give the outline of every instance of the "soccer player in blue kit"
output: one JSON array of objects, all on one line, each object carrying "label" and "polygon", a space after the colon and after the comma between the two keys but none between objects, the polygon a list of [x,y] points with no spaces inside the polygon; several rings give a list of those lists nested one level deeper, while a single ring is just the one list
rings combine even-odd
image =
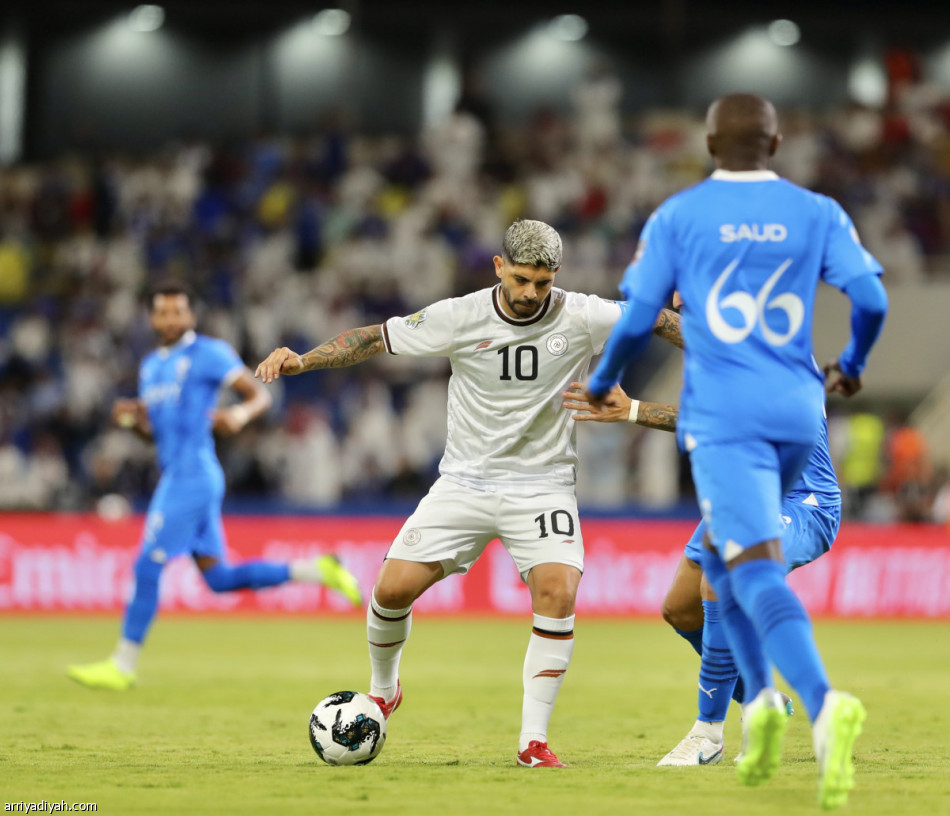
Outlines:
[{"label": "soccer player in blue kit", "polygon": [[[689,540],[663,604],[663,617],[700,655],[698,699],[699,716],[690,731],[677,746],[659,761],[658,766],[674,766],[714,764],[720,761],[724,752],[724,721],[731,699],[745,702],[744,688],[723,627],[721,605],[708,581],[702,574],[703,548],[708,526],[703,520]],[[819,441],[808,460],[802,473],[781,504],[782,550],[784,569],[788,572],[808,564],[830,550],[840,528],[841,516],[841,497],[830,455],[826,421],[822,420]],[[791,700],[784,705],[791,714]]]},{"label": "soccer player in blue kit", "polygon": [[[696,766],[718,764],[724,755],[724,721],[731,699],[744,702],[744,690],[721,623],[720,604],[702,571],[702,551],[707,529],[706,521],[701,521],[689,540],[663,603],[663,617],[693,648],[701,658],[698,687],[698,718],[688,734],[658,762],[658,766]],[[826,422],[823,417],[819,440],[800,477],[782,503],[782,551],[787,572],[810,563],[830,549],[837,535],[841,520],[841,496],[830,455]],[[633,400],[617,385],[610,391],[610,404],[597,412],[590,411],[580,383],[575,382],[563,395],[565,408],[572,411],[575,421],[617,422],[625,421],[649,428],[675,432],[678,410],[677,406]],[[683,347],[678,314],[664,309],[665,330],[662,336],[678,347]],[[674,293],[673,308],[680,309],[678,293]],[[789,698],[785,709],[792,714],[792,704]]]},{"label": "soccer player in blue kit", "polygon": [[[226,564],[221,509],[225,487],[223,472],[216,456],[212,431],[233,435],[269,408],[272,399],[263,387],[255,381],[234,350],[224,341],[197,334],[188,289],[174,281],[159,286],[151,299],[150,322],[159,339],[159,347],[144,358],[139,371],[139,399],[117,400],[112,417],[119,425],[155,442],[162,474],[149,505],[143,531],[142,550],[134,565],[135,591],[125,613],[121,637],[112,655],[104,661],[68,667],[67,676],[89,687],[124,691],[135,684],[138,655],[158,608],[160,575],[165,565],[176,556],[190,553],[209,588],[216,592],[272,587],[292,580],[320,583],[343,594],[356,606],[362,605],[357,581],[333,555],[288,563],[250,561],[235,565]],[[243,401],[226,408],[216,408],[221,386],[231,387]]]},{"label": "soccer player in blue kit", "polygon": [[[595,410],[605,403],[628,362],[643,352],[660,309],[677,289],[682,297],[685,367],[676,438],[689,456],[693,478],[711,542],[702,552],[702,568],[720,603],[722,623],[745,688],[742,756],[736,767],[740,782],[755,786],[772,777],[780,761],[786,718],[783,699],[771,685],[771,663],[799,694],[811,722],[819,776],[818,802],[827,809],[843,805],[854,782],[852,750],[866,714],[859,699],[831,687],[804,608],[786,583],[781,541],[781,506],[819,440],[824,388],[849,396],[859,391],[867,355],[881,331],[888,301],[879,277],[883,268],[862,247],[849,217],[835,201],[788,183],[767,168],[781,140],[773,105],[753,94],[731,94],[713,102],[707,115],[707,146],[717,168],[709,179],[668,199],[651,215],[621,286],[629,306],[613,332],[586,394]],[[819,278],[843,291],[852,302],[851,340],[838,359],[826,367],[827,386],[813,360],[811,342],[813,303]]]}]

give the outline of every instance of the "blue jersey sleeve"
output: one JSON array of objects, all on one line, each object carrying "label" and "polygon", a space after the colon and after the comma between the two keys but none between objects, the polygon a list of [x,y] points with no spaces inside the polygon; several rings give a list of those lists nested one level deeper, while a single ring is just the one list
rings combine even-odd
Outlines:
[{"label": "blue jersey sleeve", "polygon": [[880,264],[861,244],[856,230],[849,216],[837,202],[829,198],[825,200],[829,208],[828,217],[830,221],[828,231],[822,266],[822,278],[829,284],[843,291],[852,280],[863,275],[880,275],[884,271]]},{"label": "blue jersey sleeve", "polygon": [[199,373],[201,377],[219,385],[235,377],[243,368],[243,362],[233,348],[227,343],[221,340],[213,339],[208,339],[201,349],[201,354],[197,362],[199,366]]},{"label": "blue jersey sleeve", "polygon": [[862,276],[852,281],[844,291],[852,303],[851,327],[852,331],[850,342],[839,358],[839,364],[843,373],[852,377],[859,377],[866,364],[867,355],[878,338],[882,329],[888,307],[887,294],[878,276]]},{"label": "blue jersey sleeve", "polygon": [[669,299],[675,287],[676,276],[673,227],[670,207],[667,202],[651,215],[643,230],[634,258],[625,272],[620,288],[626,300],[636,300],[660,306]]},{"label": "blue jersey sleeve", "polygon": [[627,301],[627,306],[609,338],[604,354],[588,385],[590,392],[597,396],[603,396],[617,383],[630,361],[641,354],[647,346],[658,313],[675,288],[675,271],[672,248],[672,228],[669,204],[665,204],[653,213],[645,226],[634,258],[625,272],[620,289]]},{"label": "blue jersey sleeve", "polygon": [[596,396],[603,396],[619,381],[628,363],[644,351],[649,341],[660,306],[654,306],[637,300],[629,302],[608,341],[602,358],[588,385],[590,392]]}]

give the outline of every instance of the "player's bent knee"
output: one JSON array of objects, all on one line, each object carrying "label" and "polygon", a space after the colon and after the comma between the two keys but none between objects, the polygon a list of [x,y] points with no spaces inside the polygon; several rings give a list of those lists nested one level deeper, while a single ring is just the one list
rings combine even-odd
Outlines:
[{"label": "player's bent knee", "polygon": [[373,596],[377,605],[385,609],[403,609],[409,607],[432,585],[443,577],[443,570],[440,563],[431,564],[410,562],[389,558],[383,565],[377,578],[373,591]]},{"label": "player's bent knee", "polygon": [[416,592],[398,585],[389,585],[377,583],[374,587],[373,592],[373,599],[378,606],[387,609],[403,609],[412,605],[412,604],[421,592]]},{"label": "player's bent knee", "polygon": [[201,571],[202,576],[207,586],[213,591],[217,593],[223,593],[233,591],[238,588],[238,584],[235,578],[234,570],[227,566],[219,563],[217,563],[212,566]]},{"label": "player's bent knee", "polygon": [[690,631],[700,628],[703,624],[702,604],[687,607],[668,596],[664,601],[661,610],[662,617],[672,628],[683,631]]},{"label": "player's bent knee", "polygon": [[556,586],[548,585],[538,588],[534,594],[533,603],[533,609],[535,613],[555,618],[564,618],[573,614],[577,594],[571,586]]},{"label": "player's bent knee", "polygon": [[672,627],[676,629],[681,629],[682,627],[680,623],[677,609],[669,605],[664,601],[661,611],[663,619]]}]

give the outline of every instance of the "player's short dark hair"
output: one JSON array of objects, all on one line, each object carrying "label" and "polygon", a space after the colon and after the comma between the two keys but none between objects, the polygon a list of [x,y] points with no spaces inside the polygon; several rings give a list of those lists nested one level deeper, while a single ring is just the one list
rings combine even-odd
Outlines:
[{"label": "player's short dark hair", "polygon": [[188,300],[190,306],[194,305],[194,295],[190,286],[182,280],[175,278],[167,278],[158,282],[150,288],[148,296],[149,311],[154,308],[155,297],[161,295],[184,295]]}]

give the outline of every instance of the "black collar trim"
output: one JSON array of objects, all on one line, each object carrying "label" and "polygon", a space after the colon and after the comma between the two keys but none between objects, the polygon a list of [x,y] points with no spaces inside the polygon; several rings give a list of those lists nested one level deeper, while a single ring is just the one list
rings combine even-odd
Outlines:
[{"label": "black collar trim", "polygon": [[546,314],[551,302],[551,292],[547,297],[536,315],[529,318],[521,319],[517,319],[510,316],[504,311],[500,301],[500,284],[496,284],[492,293],[492,302],[497,316],[505,322],[511,325],[526,326],[536,323],[542,319]]}]

